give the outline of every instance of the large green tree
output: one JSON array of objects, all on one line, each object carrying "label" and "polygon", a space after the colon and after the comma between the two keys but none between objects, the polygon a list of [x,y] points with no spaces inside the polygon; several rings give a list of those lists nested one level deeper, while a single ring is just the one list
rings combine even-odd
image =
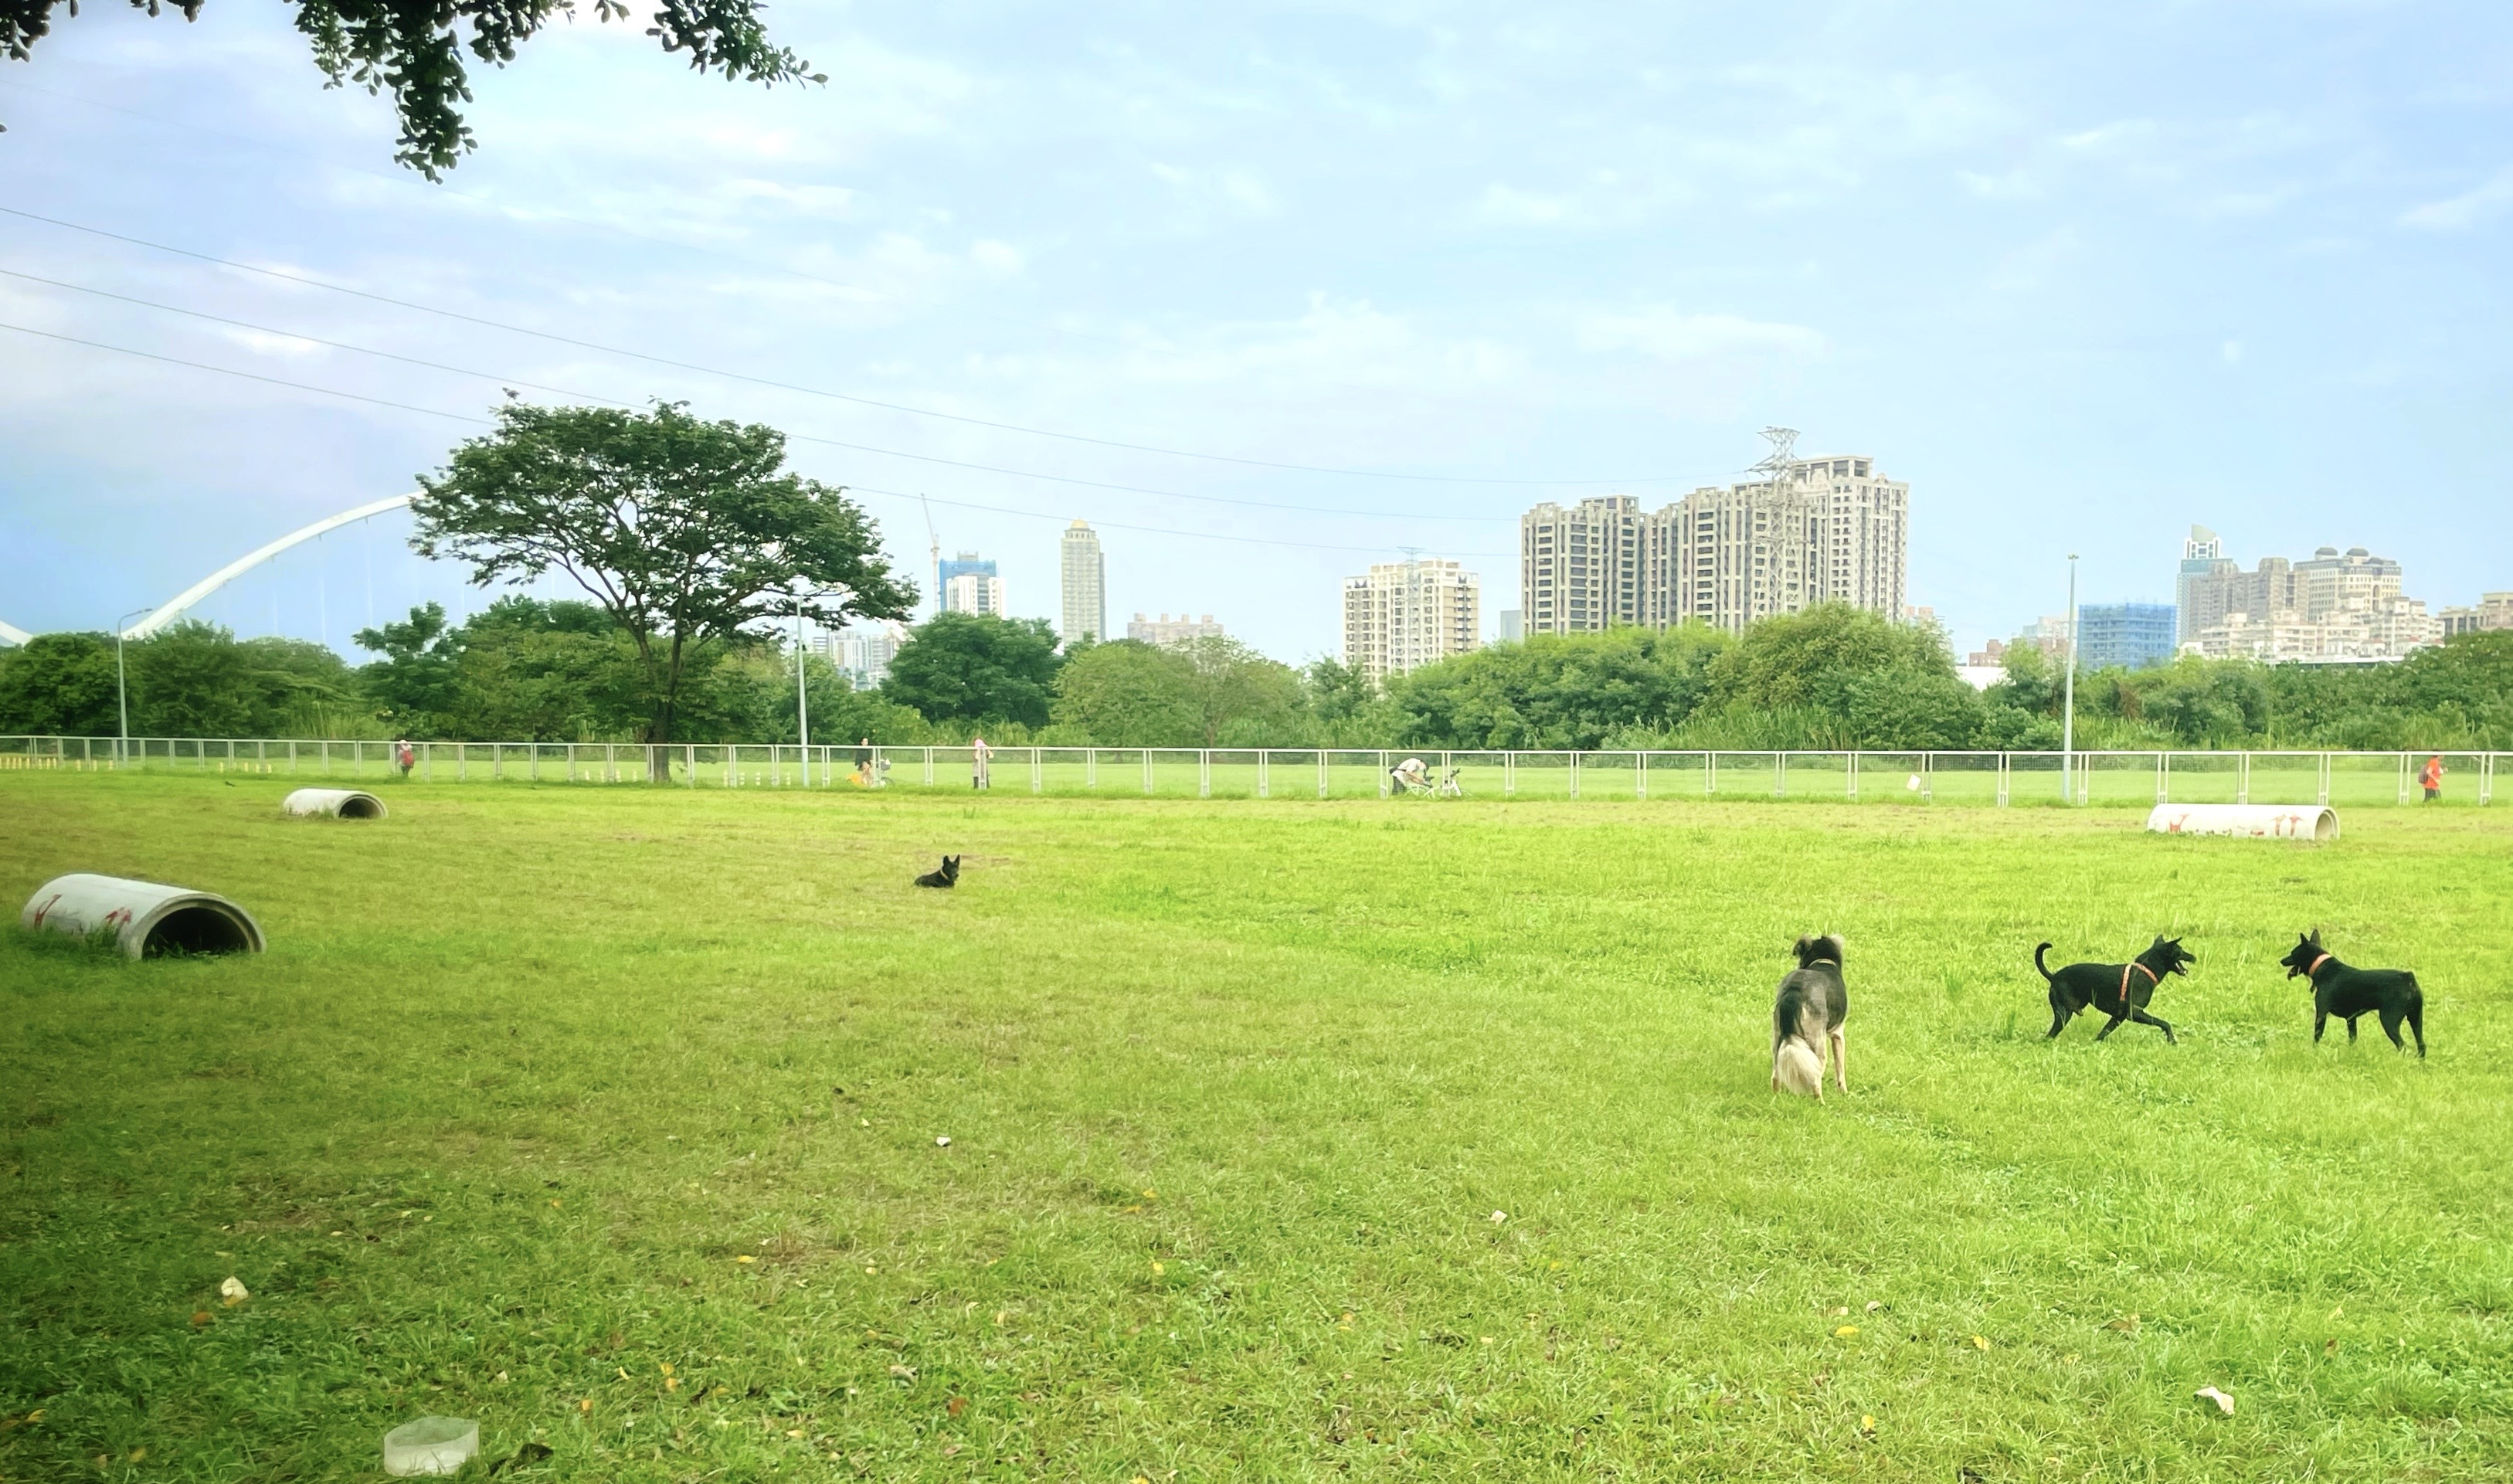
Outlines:
[{"label": "large green tree", "polygon": [[1201,731],[1193,664],[1181,654],[1135,639],[1090,646],[1069,658],[1057,674],[1052,715],[1057,725],[1075,729],[1097,744],[1108,746],[1175,746],[1194,744]]},{"label": "large green tree", "polygon": [[[395,158],[434,180],[476,143],[459,108],[473,98],[463,56],[499,67],[515,60],[516,48],[557,18],[576,16],[575,0],[288,0],[329,87],[349,84],[391,95],[401,132]],[[756,0],[662,0],[647,31],[668,53],[686,55],[693,69],[764,85],[827,81],[797,55],[769,41]],[[0,0],[0,54],[23,62],[50,29],[56,8],[76,14],[78,0]],[[168,7],[196,20],[204,0],[130,0],[154,17]],[[594,0],[593,13],[602,21],[627,20],[630,8],[618,0]]]},{"label": "large green tree", "polygon": [[1259,746],[1286,742],[1303,700],[1299,677],[1291,667],[1268,659],[1240,641],[1217,635],[1196,638],[1178,647],[1187,663],[1188,691],[1196,721],[1199,746],[1220,745]]},{"label": "large green tree", "polygon": [[114,644],[111,635],[81,632],[38,633],[20,648],[0,651],[0,733],[64,736],[113,736],[119,730]]},{"label": "large green tree", "polygon": [[[800,614],[832,627],[858,617],[901,618],[916,597],[879,555],[877,529],[843,491],[783,470],[785,436],[767,425],[699,421],[676,403],[659,403],[649,413],[583,407],[544,408],[511,401],[499,409],[497,431],[462,443],[438,474],[420,477],[414,546],[424,555],[467,561],[476,585],[530,582],[555,571],[571,579],[606,611],[635,649],[647,710],[644,741],[671,742],[695,652],[709,643],[732,644]],[[668,777],[668,753],[654,753],[657,777]]]},{"label": "large green tree", "polygon": [[880,693],[884,699],[911,708],[933,723],[963,726],[1013,721],[1030,729],[1047,725],[1059,661],[1054,629],[1043,620],[1012,620],[986,615],[946,611],[911,631],[910,641],[893,658]]},{"label": "large green tree", "polygon": [[1725,634],[1696,624],[1662,630],[1623,626],[1597,633],[1541,634],[1451,659],[1391,680],[1386,691],[1401,718],[1397,740],[1409,744],[1470,748],[1595,747],[1626,728],[1670,729],[1687,720],[1708,694],[1710,665],[1731,644]]}]

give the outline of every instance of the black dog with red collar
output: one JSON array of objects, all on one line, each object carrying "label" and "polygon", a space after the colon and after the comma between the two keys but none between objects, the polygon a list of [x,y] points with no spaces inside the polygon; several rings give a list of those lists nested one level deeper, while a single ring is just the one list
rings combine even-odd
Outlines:
[{"label": "black dog with red collar", "polygon": [[2357,1040],[2359,1016],[2374,1012],[2394,1047],[2406,1050],[2399,1028],[2404,1020],[2411,1027],[2421,1059],[2426,1053],[2422,1032],[2422,993],[2413,974],[2406,971],[2357,969],[2340,962],[2323,948],[2318,931],[2300,936],[2298,943],[2282,961],[2291,978],[2306,977],[2313,986],[2315,1006],[2314,1042],[2321,1041],[2328,1018],[2334,1015],[2346,1021],[2349,1042]]},{"label": "black dog with red collar", "polygon": [[2178,1040],[2170,1024],[2145,1010],[2165,975],[2188,973],[2186,966],[2196,960],[2177,941],[2157,937],[2149,947],[2127,964],[2077,963],[2052,972],[2043,957],[2052,944],[2044,942],[2034,950],[2035,965],[2047,981],[2054,1019],[2047,1038],[2055,1038],[2076,1015],[2091,1007],[2110,1018],[2094,1039],[2105,1039],[2126,1021],[2158,1027],[2172,1044]]}]

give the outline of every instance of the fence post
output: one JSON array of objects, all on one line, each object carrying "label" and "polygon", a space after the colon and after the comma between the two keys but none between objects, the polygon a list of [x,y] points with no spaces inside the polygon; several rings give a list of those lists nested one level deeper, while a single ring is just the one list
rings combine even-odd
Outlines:
[{"label": "fence post", "polygon": [[1037,794],[1043,793],[1043,766],[1042,749],[1034,745],[1030,749],[1032,793]]},{"label": "fence post", "polygon": [[1146,797],[1154,793],[1154,758],[1153,749],[1146,747],[1141,750],[1142,776],[1142,792]]},{"label": "fence post", "polygon": [[1514,797],[1515,787],[1515,750],[1504,751],[1504,798]]},{"label": "fence post", "polygon": [[1576,801],[1578,797],[1578,786],[1579,773],[1578,766],[1580,753],[1573,749],[1569,754],[1569,797]]},{"label": "fence post", "polygon": [[1857,796],[1859,752],[1854,748],[1847,754],[1846,773],[1846,798],[1854,803]]},{"label": "fence post", "polygon": [[[329,776],[329,739],[318,740],[318,753],[320,760],[320,772],[324,775]],[[142,755],[144,762],[145,750],[143,742]],[[2402,769],[2405,778],[2405,762]]]},{"label": "fence post", "polygon": [[2249,802],[2251,766],[2253,754],[2247,749],[2238,755],[2237,764],[2237,804],[2246,806]]},{"label": "fence post", "polygon": [[1643,800],[1647,799],[1647,774],[1648,754],[1645,749],[1635,752],[1635,798]]},{"label": "fence post", "polygon": [[1331,750],[1322,746],[1317,753],[1317,795],[1322,800],[1327,799],[1331,796],[1330,785]]},{"label": "fence post", "polygon": [[1715,793],[1715,772],[1717,752],[1705,749],[1703,756],[1704,760],[1705,785],[1705,798]]},{"label": "fence post", "polygon": [[2410,758],[2408,753],[2402,752],[2399,758],[2397,795],[2396,803],[2404,806],[2410,802]]},{"label": "fence post", "polygon": [[1921,774],[1923,781],[1922,796],[1924,803],[1933,803],[1934,789],[1934,754],[1924,751],[1921,755]]},{"label": "fence post", "polygon": [[2317,770],[2318,803],[2326,807],[2330,802],[2332,762],[2330,753],[2324,751],[2319,757]]},{"label": "fence post", "polygon": [[1211,751],[1207,749],[1199,749],[1199,798],[1207,798],[1211,797]]},{"label": "fence post", "polygon": [[1096,790],[1097,775],[1097,747],[1086,747],[1086,790]]},{"label": "fence post", "polygon": [[2009,807],[2010,795],[2012,755],[2003,749],[1997,755],[1996,787],[1996,807],[2003,808]]},{"label": "fence post", "polygon": [[1382,750],[1377,753],[1378,781],[1378,795],[1383,798],[1389,796],[1389,772],[1388,753]]},{"label": "fence post", "polygon": [[1270,797],[1269,784],[1269,755],[1267,749],[1259,748],[1257,752],[1256,794],[1260,800]]},{"label": "fence post", "polygon": [[1785,750],[1775,752],[1775,780],[1774,798],[1785,798],[1785,777],[1787,754]]}]

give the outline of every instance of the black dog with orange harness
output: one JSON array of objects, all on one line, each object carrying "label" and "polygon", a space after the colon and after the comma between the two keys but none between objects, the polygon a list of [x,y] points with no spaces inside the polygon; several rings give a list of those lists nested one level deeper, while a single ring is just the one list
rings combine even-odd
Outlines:
[{"label": "black dog with orange harness", "polygon": [[2346,1022],[2349,1042],[2357,1040],[2358,1017],[2374,1012],[2395,1047],[2406,1050],[2399,1028],[2405,1020],[2414,1035],[2419,1057],[2426,1056],[2422,1030],[2422,992],[2413,975],[2406,971],[2356,969],[2341,962],[2324,948],[2318,931],[2299,937],[2298,944],[2281,961],[2291,977],[2306,977],[2313,986],[2315,1001],[2314,1042],[2320,1042],[2328,1019],[2334,1014]]},{"label": "black dog with orange harness", "polygon": [[2145,1010],[2165,975],[2184,974],[2196,957],[2183,949],[2179,941],[2157,937],[2149,947],[2127,964],[2077,963],[2054,972],[2048,968],[2043,957],[2052,944],[2044,942],[2035,948],[2035,965],[2047,981],[2054,1019],[2047,1038],[2055,1038],[2075,1016],[2090,1007],[2109,1017],[2109,1022],[2094,1037],[2099,1042],[2129,1020],[2160,1029],[2171,1044],[2178,1041],[2171,1025]]}]

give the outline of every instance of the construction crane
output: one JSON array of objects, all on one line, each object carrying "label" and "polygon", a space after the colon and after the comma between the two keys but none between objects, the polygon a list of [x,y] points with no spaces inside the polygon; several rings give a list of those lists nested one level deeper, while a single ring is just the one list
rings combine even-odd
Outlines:
[{"label": "construction crane", "polygon": [[937,617],[943,608],[943,595],[941,587],[938,534],[932,515],[930,501],[921,491],[918,496],[929,530],[930,551],[930,572],[934,579],[934,593],[935,613]]}]

